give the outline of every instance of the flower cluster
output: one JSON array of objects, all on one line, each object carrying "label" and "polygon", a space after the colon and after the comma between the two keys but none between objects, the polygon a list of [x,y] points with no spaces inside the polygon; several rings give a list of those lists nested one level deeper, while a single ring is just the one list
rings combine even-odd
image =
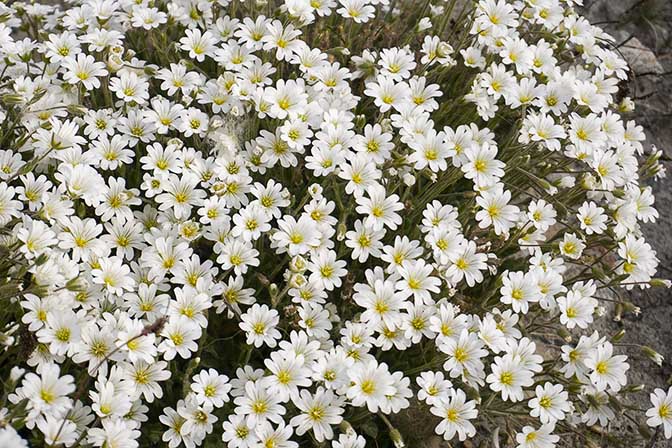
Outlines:
[{"label": "flower cluster", "polygon": [[[622,290],[670,285],[655,277],[658,260],[639,227],[658,218],[648,180],[665,175],[658,150],[645,151],[643,128],[627,117],[633,106],[618,88],[628,77],[627,64],[611,46],[611,38],[574,11],[578,0],[481,0],[475,4],[453,0],[73,0],[66,8],[17,2],[0,6],[0,273],[2,365],[3,400],[0,404],[0,446],[102,447],[207,446],[292,448],[311,441],[339,448],[403,445],[415,436],[404,429],[400,411],[414,408],[445,440],[489,439],[520,448],[550,448],[566,433],[584,447],[606,436],[597,430],[620,417],[645,421],[621,404],[640,387],[627,385],[626,373],[634,367],[621,352],[623,334],[600,335],[593,323],[615,305],[619,313],[638,311]],[[655,389],[647,422],[672,437],[672,392]],[[662,362],[655,350],[643,347],[654,360]]]}]

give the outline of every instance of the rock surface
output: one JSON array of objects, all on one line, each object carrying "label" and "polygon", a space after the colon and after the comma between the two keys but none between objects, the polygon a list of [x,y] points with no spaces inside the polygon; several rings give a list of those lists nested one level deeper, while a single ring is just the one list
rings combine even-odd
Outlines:
[{"label": "rock surface", "polygon": [[[645,128],[648,146],[652,144],[664,152],[666,170],[671,171],[670,158],[672,154],[672,74],[665,74],[672,71],[672,0],[597,0],[587,3],[584,13],[592,23],[599,24],[621,44],[620,51],[632,68],[634,78],[630,84],[630,95],[635,101],[636,109],[632,117]],[[626,332],[625,341],[643,344],[655,349],[665,357],[663,365],[659,367],[635,348],[627,349],[631,366],[629,377],[631,384],[644,384],[667,389],[672,372],[672,291],[667,289],[653,289],[644,291],[633,291],[630,300],[642,310],[640,314],[625,314],[618,323],[608,316],[601,320],[599,331],[613,334],[623,328]],[[672,279],[672,172],[667,177],[652,184],[660,217],[657,223],[645,227],[644,231],[648,241],[657,253],[660,263],[658,277]],[[634,406],[645,409],[650,407],[648,395],[652,389],[633,397]],[[642,448],[657,448],[672,447],[672,441],[667,441],[659,434],[654,444],[645,444]],[[637,431],[627,419],[621,419],[613,425],[627,432]]]}]

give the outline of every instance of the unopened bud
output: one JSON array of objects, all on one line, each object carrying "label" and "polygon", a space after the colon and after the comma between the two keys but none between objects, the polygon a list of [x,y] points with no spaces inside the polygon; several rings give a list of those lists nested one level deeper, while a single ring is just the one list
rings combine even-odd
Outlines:
[{"label": "unopened bud", "polygon": [[395,447],[398,448],[403,448],[406,446],[404,442],[403,438],[400,432],[395,428],[392,428],[389,433],[390,437],[393,442]]},{"label": "unopened bud", "polygon": [[621,330],[616,333],[616,334],[612,336],[611,341],[614,342],[619,342],[624,337],[626,333],[625,329],[621,329]]},{"label": "unopened bud", "polygon": [[10,374],[10,381],[15,384],[22,378],[26,371],[26,370],[20,367],[16,366],[11,369]]},{"label": "unopened bud", "polygon": [[648,426],[644,424],[640,424],[639,426],[638,424],[638,431],[641,436],[646,440],[650,440],[652,438],[652,434]]},{"label": "unopened bud", "polygon": [[664,357],[659,353],[652,348],[648,346],[642,346],[641,348],[644,353],[648,357],[655,363],[659,366],[662,366],[663,360],[664,362]]},{"label": "unopened bud", "polygon": [[338,241],[344,241],[347,230],[347,227],[345,223],[341,222],[338,226],[337,233],[336,237]]},{"label": "unopened bud", "polygon": [[332,54],[336,56],[349,56],[350,54],[350,50],[346,47],[341,47],[334,47],[329,49],[327,53]]},{"label": "unopened bud", "polygon": [[649,281],[649,284],[653,287],[659,287],[670,288],[672,285],[672,281],[671,281],[667,279],[654,278]]},{"label": "unopened bud", "polygon": [[610,394],[608,400],[610,404],[614,409],[620,413],[624,410],[620,402],[616,397],[616,396]]},{"label": "unopened bud", "polygon": [[76,277],[69,280],[68,281],[65,286],[67,290],[74,292],[80,292],[84,290],[85,289],[85,285],[83,281],[78,277]]},{"label": "unopened bud", "polygon": [[616,304],[615,309],[615,314],[613,320],[616,322],[620,322],[622,318],[623,310],[623,304],[620,302]]},{"label": "unopened bud", "polygon": [[603,270],[596,265],[592,267],[591,271],[593,275],[593,277],[597,280],[603,280],[607,277],[606,276]]},{"label": "unopened bud", "polygon": [[307,283],[307,279],[304,275],[299,273],[296,273],[291,276],[290,281],[289,283],[291,287],[295,288],[299,288],[306,284]]},{"label": "unopened bud", "polygon": [[39,255],[35,261],[35,264],[38,266],[42,265],[47,262],[49,258],[47,254],[45,253],[43,253]]},{"label": "unopened bud", "polygon": [[570,393],[575,395],[581,393],[581,392],[583,385],[577,382],[573,382],[575,383],[571,383],[566,386],[566,390]]},{"label": "unopened bud", "polygon": [[365,126],[367,121],[366,116],[367,115],[362,114],[355,116],[355,125],[357,129],[363,129]]},{"label": "unopened bud", "polygon": [[180,149],[184,146],[184,142],[181,139],[177,138],[172,138],[167,141],[167,145],[176,147],[176,149]]},{"label": "unopened bud", "polygon": [[269,279],[263,274],[259,273],[258,272],[256,276],[258,280],[263,286],[268,286],[270,283]]},{"label": "unopened bud", "polygon": [[81,105],[77,104],[71,104],[66,107],[66,108],[69,113],[76,116],[82,116],[87,112],[87,108]]},{"label": "unopened bud", "polygon": [[626,97],[622,99],[623,100],[619,103],[618,108],[619,112],[624,113],[628,113],[634,111],[635,107],[635,103],[630,97]]},{"label": "unopened bud", "polygon": [[302,273],[306,270],[307,266],[307,262],[306,262],[305,258],[300,255],[296,255],[298,256],[293,257],[289,264],[289,269],[294,272],[298,273]]},{"label": "unopened bud", "polygon": [[623,199],[625,196],[625,191],[622,189],[613,189],[611,193],[615,196],[620,199]]},{"label": "unopened bud", "polygon": [[559,328],[558,331],[559,336],[563,338],[566,342],[570,342],[572,341],[572,337],[570,333],[565,329],[563,328]]},{"label": "unopened bud", "polygon": [[348,436],[356,436],[356,433],[353,427],[347,421],[343,420],[339,425],[341,432]]},{"label": "unopened bud", "polygon": [[1,97],[4,104],[11,105],[20,104],[24,102],[24,98],[22,95],[16,94],[6,94]]},{"label": "unopened bud", "polygon": [[623,388],[621,390],[622,393],[638,393],[642,391],[646,388],[646,385],[642,384],[630,384],[632,385],[627,385]]}]

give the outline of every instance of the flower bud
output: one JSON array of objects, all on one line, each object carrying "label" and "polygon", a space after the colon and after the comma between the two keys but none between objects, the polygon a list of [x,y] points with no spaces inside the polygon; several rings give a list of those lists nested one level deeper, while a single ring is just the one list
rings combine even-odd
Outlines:
[{"label": "flower bud", "polygon": [[619,112],[623,113],[627,113],[631,112],[635,110],[635,104],[633,100],[629,97],[624,97],[621,101],[618,107]]},{"label": "flower bud", "polygon": [[664,362],[664,357],[659,353],[652,348],[648,346],[642,346],[641,348],[644,353],[648,357],[655,363],[659,366],[662,366],[663,360]]},{"label": "flower bud", "polygon": [[306,284],[307,283],[307,279],[304,275],[299,273],[296,273],[291,276],[290,280],[289,285],[294,288],[298,288]]},{"label": "flower bud", "polygon": [[322,196],[323,190],[322,186],[316,183],[311,185],[308,189],[309,194],[310,194],[313,199],[320,199]]},{"label": "flower bud", "polygon": [[16,366],[11,369],[10,374],[10,380],[11,382],[16,384],[22,378],[26,371],[26,370],[20,367]]},{"label": "flower bud", "polygon": [[559,328],[558,331],[558,335],[563,338],[566,342],[570,342],[572,341],[572,337],[570,333],[564,328]]},{"label": "flower bud", "polygon": [[366,121],[366,117],[364,114],[360,114],[355,117],[355,125],[357,129],[362,129],[365,127],[367,120]]},{"label": "flower bud", "polygon": [[304,257],[300,255],[294,256],[291,260],[289,264],[289,268],[292,272],[299,273],[303,273],[307,268],[307,263]]},{"label": "flower bud", "polygon": [[349,436],[355,436],[357,435],[353,427],[347,421],[343,420],[340,424],[339,426],[341,430],[342,433]]},{"label": "flower bud", "polygon": [[400,432],[395,428],[392,428],[389,433],[390,437],[393,442],[395,447],[398,448],[403,448],[406,446],[403,440],[403,438]]},{"label": "flower bud", "polygon": [[417,32],[421,32],[431,28],[432,27],[432,23],[429,17],[423,17],[418,23],[417,27],[416,28]]},{"label": "flower bud", "polygon": [[76,116],[83,116],[87,111],[87,109],[83,106],[76,104],[71,104],[66,107],[66,108],[69,113]]},{"label": "flower bud", "polygon": [[633,385],[628,385],[624,387],[624,388],[620,390],[624,393],[637,393],[642,391],[647,387],[643,384],[631,384]]},{"label": "flower bud", "polygon": [[67,281],[67,282],[65,286],[67,290],[74,292],[79,292],[83,291],[86,287],[85,283],[79,277],[75,277]]},{"label": "flower bud", "polygon": [[35,261],[35,265],[37,266],[40,266],[47,262],[49,258],[47,254],[45,253],[43,253],[39,255]]},{"label": "flower bud", "polygon": [[649,284],[653,287],[659,287],[670,288],[672,285],[672,281],[671,281],[667,279],[654,278],[649,281]]},{"label": "flower bud", "polygon": [[642,424],[638,425],[638,431],[639,433],[644,439],[649,440],[652,438],[652,434],[649,428],[646,424]]},{"label": "flower bud", "polygon": [[337,235],[336,237],[338,241],[344,241],[347,230],[347,227],[345,223],[342,222],[338,224]]},{"label": "flower bud", "polygon": [[270,285],[270,281],[269,280],[264,274],[259,273],[258,272],[256,276],[258,280],[263,286],[268,286]]},{"label": "flower bud", "polygon": [[6,94],[1,97],[2,99],[2,103],[3,103],[7,105],[13,105],[20,104],[24,103],[24,99],[23,95],[11,93],[10,94]]},{"label": "flower bud", "polygon": [[621,330],[616,333],[616,334],[612,336],[611,341],[614,342],[618,342],[622,340],[626,333],[625,329],[621,329]]},{"label": "flower bud", "polygon": [[107,67],[111,73],[115,73],[123,67],[124,63],[123,59],[118,55],[116,54],[111,53],[108,57],[107,63]]}]

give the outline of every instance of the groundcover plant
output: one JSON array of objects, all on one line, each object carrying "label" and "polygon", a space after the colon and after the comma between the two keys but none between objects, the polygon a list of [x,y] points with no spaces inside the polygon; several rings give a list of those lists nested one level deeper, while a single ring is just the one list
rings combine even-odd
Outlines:
[{"label": "groundcover plant", "polygon": [[[0,5],[0,321],[2,400],[0,407],[0,447],[299,447],[422,446],[418,428],[427,427],[454,446],[544,448],[559,445],[601,447],[672,437],[672,394],[656,385],[629,385],[626,374],[638,368],[623,355],[624,333],[598,334],[594,324],[607,313],[637,312],[628,290],[670,285],[655,276],[658,260],[639,227],[658,218],[648,181],[664,175],[657,149],[643,147],[644,131],[627,116],[635,106],[619,89],[628,79],[628,69],[610,37],[577,14],[578,0],[479,1],[433,0],[73,0],[59,6],[10,2]],[[629,404],[632,393],[651,394],[650,410]],[[628,419],[640,430],[625,431],[613,423]],[[653,348],[641,347],[654,363],[663,361]]]}]

